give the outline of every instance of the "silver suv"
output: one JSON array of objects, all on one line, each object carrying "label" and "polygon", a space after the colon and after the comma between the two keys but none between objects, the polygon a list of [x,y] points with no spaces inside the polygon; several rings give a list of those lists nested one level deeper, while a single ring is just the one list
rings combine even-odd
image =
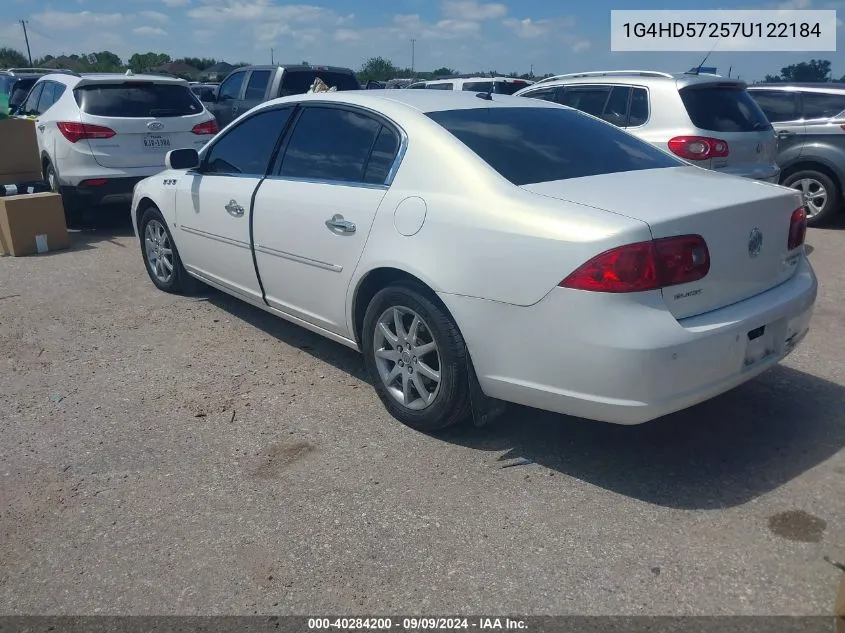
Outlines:
[{"label": "silver suv", "polygon": [[686,73],[674,74],[652,71],[631,70],[627,71],[604,71],[559,75],[540,80],[515,95],[548,100],[578,109],[624,128],[631,133],[698,166],[729,174],[778,183],[777,140],[773,128],[763,112],[749,95],[744,82],[715,75]]},{"label": "silver suv", "polygon": [[774,126],[779,140],[778,162],[781,168],[781,184],[798,189],[803,193],[809,225],[818,226],[831,220],[842,207],[845,178],[845,84],[823,84],[779,83],[775,84],[760,84],[749,86],[749,92],[758,103]]}]

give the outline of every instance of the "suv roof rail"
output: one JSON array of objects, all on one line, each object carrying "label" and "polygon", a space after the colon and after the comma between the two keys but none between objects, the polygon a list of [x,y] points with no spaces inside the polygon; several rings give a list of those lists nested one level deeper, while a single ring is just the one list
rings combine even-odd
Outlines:
[{"label": "suv roof rail", "polygon": [[535,84],[543,83],[560,79],[565,78],[594,77],[607,76],[637,76],[652,77],[675,78],[672,74],[660,71],[636,70],[619,70],[617,71],[589,71],[585,72],[561,74],[537,80]]},{"label": "suv roof rail", "polygon": [[69,74],[79,76],[77,72],[73,71],[72,69],[56,68],[9,68],[4,70],[9,72],[30,73],[51,74],[58,73]]}]

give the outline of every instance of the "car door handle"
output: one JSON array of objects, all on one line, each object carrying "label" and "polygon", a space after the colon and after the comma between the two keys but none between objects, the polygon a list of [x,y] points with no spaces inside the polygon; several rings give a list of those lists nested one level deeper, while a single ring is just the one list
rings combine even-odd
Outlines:
[{"label": "car door handle", "polygon": [[356,229],[356,225],[352,222],[345,220],[342,215],[336,213],[333,217],[325,222],[326,226],[331,230],[346,233],[355,233]]},{"label": "car door handle", "polygon": [[785,138],[790,137],[795,135],[795,133],[791,131],[786,130],[782,130],[777,132],[777,137],[780,138]]},{"label": "car door handle", "polygon": [[235,217],[239,217],[243,216],[245,212],[244,208],[240,205],[233,199],[225,206],[226,211],[231,215]]}]

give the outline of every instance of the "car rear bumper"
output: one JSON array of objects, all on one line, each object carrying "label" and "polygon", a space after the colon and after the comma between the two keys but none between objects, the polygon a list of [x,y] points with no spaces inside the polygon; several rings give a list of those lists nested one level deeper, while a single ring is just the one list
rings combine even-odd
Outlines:
[{"label": "car rear bumper", "polygon": [[122,177],[118,178],[108,178],[101,184],[97,184],[100,179],[90,179],[81,181],[77,186],[62,186],[61,191],[62,195],[72,197],[78,205],[96,206],[106,204],[119,204],[131,202],[135,185],[144,178],[138,177]]},{"label": "car rear bumper", "polygon": [[754,179],[777,184],[780,176],[780,167],[776,164],[756,164],[739,165],[734,167],[714,168],[714,171],[721,173]]},{"label": "car rear bumper", "polygon": [[[559,413],[619,424],[638,424],[690,407],[727,391],[751,379],[778,363],[802,341],[808,330],[817,293],[817,279],[806,257],[800,259],[795,275],[785,283],[749,299],[712,312],[679,321],[667,311],[660,291],[645,293],[623,303],[611,295],[556,288],[534,306],[522,307],[455,295],[440,294],[457,321],[467,343],[483,392],[494,398]],[[763,335],[750,342],[748,333],[763,327]]]}]

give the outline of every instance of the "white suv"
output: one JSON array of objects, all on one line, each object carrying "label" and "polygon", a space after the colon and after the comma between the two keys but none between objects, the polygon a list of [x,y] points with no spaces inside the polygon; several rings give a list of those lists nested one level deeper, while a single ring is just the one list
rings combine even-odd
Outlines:
[{"label": "white suv", "polygon": [[745,82],[716,75],[688,73],[672,74],[662,72],[633,70],[629,71],[601,71],[562,75],[542,79],[515,94],[519,96],[548,100],[580,110],[614,124],[639,137],[696,165],[725,173],[777,183],[780,171],[777,165],[777,138],[773,127],[747,90]]},{"label": "white suv", "polygon": [[48,74],[34,84],[17,115],[34,119],[44,175],[54,191],[61,192],[69,223],[78,221],[80,214],[98,204],[130,201],[135,183],[164,169],[167,150],[182,148],[200,149],[218,131],[215,119],[190,89],[189,83],[179,78],[151,75],[123,74]]},{"label": "white suv", "polygon": [[510,95],[532,84],[532,81],[509,77],[458,76],[449,78],[416,82],[404,87],[408,89],[427,89],[487,92]]}]

